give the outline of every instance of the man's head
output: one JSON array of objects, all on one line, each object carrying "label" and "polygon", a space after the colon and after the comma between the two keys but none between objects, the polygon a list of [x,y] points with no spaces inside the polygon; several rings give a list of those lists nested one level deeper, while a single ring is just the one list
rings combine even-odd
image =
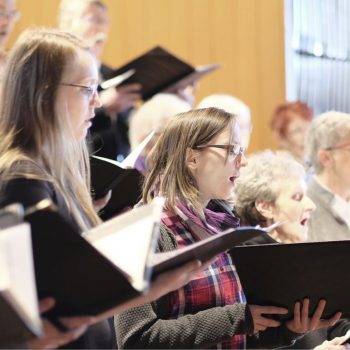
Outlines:
[{"label": "man's head", "polygon": [[59,9],[58,24],[59,28],[81,36],[89,42],[96,57],[99,58],[102,54],[105,42],[107,37],[109,26],[108,10],[105,4],[99,0],[61,0]]},{"label": "man's head", "polygon": [[17,10],[16,5],[16,0],[0,0],[0,47],[6,46],[5,45],[9,36],[11,33],[16,22],[20,16],[20,12]]}]

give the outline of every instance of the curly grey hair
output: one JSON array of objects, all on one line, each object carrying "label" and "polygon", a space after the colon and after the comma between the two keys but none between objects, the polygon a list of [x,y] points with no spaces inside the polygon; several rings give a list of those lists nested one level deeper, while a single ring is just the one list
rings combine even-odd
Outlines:
[{"label": "curly grey hair", "polygon": [[262,216],[256,208],[256,201],[263,200],[273,203],[275,202],[286,179],[304,177],[305,171],[302,165],[298,162],[288,153],[281,151],[276,151],[266,150],[249,157],[247,166],[241,169],[241,176],[236,180],[234,188],[234,204],[236,213],[241,220],[242,224],[255,226],[256,225],[265,226],[266,218]]},{"label": "curly grey hair", "polygon": [[347,136],[350,135],[350,114],[332,111],[322,114],[313,120],[306,139],[306,151],[307,157],[317,174],[322,173],[323,167],[318,158],[318,150],[330,148],[342,143]]}]

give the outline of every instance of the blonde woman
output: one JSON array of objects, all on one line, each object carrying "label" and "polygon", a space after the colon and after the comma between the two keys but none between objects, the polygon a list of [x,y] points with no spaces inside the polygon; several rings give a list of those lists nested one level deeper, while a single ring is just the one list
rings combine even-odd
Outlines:
[{"label": "blonde woman", "polygon": [[[269,306],[247,305],[238,277],[229,254],[223,253],[204,271],[200,273],[188,284],[156,301],[120,314],[115,317],[118,343],[119,348],[210,348],[233,349],[256,346],[261,348],[287,345],[304,332],[331,324],[337,320],[338,315],[327,321],[320,320],[324,305],[320,303],[312,319],[307,318],[307,301],[295,304],[294,319],[283,324],[269,317],[274,314],[285,314],[287,310],[279,307]],[[222,110],[214,108],[192,110],[171,118],[150,155],[153,166],[144,184],[143,200],[145,204],[161,193],[166,199],[161,225],[160,251],[168,251],[187,246],[206,237],[214,235],[220,230],[238,225],[238,221],[233,215],[226,201],[231,195],[234,184],[246,163],[244,149],[241,145],[241,135],[235,116]],[[259,332],[259,336],[245,337]]]},{"label": "blonde woman", "polygon": [[[101,222],[94,209],[90,193],[90,184],[89,161],[85,139],[96,109],[101,104],[97,94],[98,72],[95,60],[89,49],[82,40],[68,33],[56,30],[42,29],[25,31],[17,41],[8,59],[1,88],[0,121],[0,207],[13,202],[21,202],[25,207],[33,205],[43,199],[49,199],[55,203],[60,213],[77,228],[78,232],[83,232]],[[199,265],[194,262],[175,271],[159,277],[149,295],[135,300],[120,307],[116,312],[155,298],[187,282],[196,271]],[[90,325],[96,322],[96,318],[91,317],[79,318],[75,317],[63,320],[66,327],[72,331],[68,334],[61,333],[51,325],[47,327],[45,337],[36,341],[33,346],[44,347],[57,347],[78,337]],[[69,348],[115,348],[113,326],[106,320],[90,327],[86,333],[75,342],[69,344]],[[53,301],[46,300],[44,310],[53,307]]]}]

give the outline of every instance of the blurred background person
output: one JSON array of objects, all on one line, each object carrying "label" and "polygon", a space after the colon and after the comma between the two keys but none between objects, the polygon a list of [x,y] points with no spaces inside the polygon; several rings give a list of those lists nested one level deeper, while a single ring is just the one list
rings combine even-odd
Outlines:
[{"label": "blurred background person", "polygon": [[[128,136],[128,121],[131,110],[135,103],[140,97],[140,84],[129,84],[117,88],[112,87],[100,93],[100,98],[103,106],[97,110],[91,129],[93,143],[92,148],[95,154],[113,159],[123,160],[130,150],[130,146]],[[101,82],[111,77],[113,73],[113,69],[101,63],[101,57],[107,39],[110,21],[107,7],[103,1],[97,0],[61,0],[59,8],[58,25],[60,29],[66,30],[81,36],[87,40],[91,46],[94,54],[99,63],[99,70]]]},{"label": "blurred background person", "polygon": [[[305,242],[308,237],[308,222],[315,208],[313,201],[306,194],[305,172],[302,165],[286,152],[273,152],[268,150],[252,155],[248,160],[248,165],[241,169],[241,175],[237,180],[234,187],[235,199],[235,210],[243,225],[266,227],[278,222],[283,223],[269,234],[276,241],[282,243],[296,243]],[[334,337],[343,336],[350,328],[348,320],[340,320],[332,327],[317,330],[309,333],[288,348],[310,349],[324,342],[318,349],[347,349]],[[326,341],[335,338],[331,343]],[[274,241],[267,241],[264,243],[271,243]]]},{"label": "blurred background person", "polygon": [[309,223],[309,241],[315,241],[338,240],[350,239],[350,139],[350,114],[332,111],[323,114],[313,120],[307,139],[307,156],[316,174],[309,180],[307,192],[309,196],[316,204],[317,208],[311,216]]},{"label": "blurred background person", "polygon": [[313,117],[313,112],[306,104],[299,101],[287,102],[277,106],[273,113],[270,125],[275,135],[277,141],[278,147],[291,153],[295,159],[304,164],[305,158],[305,137]]},{"label": "blurred background person", "polygon": [[305,170],[302,165],[293,158],[290,154],[280,151],[275,152],[267,150],[259,153],[254,154],[248,158],[248,165],[241,169],[241,175],[237,180],[234,187],[235,210],[241,221],[241,225],[248,225],[266,227],[278,222],[282,224],[269,234],[277,241],[284,243],[292,243],[306,241],[308,228],[307,223],[310,217],[310,213],[316,208],[311,199],[306,196]]},{"label": "blurred background person", "polygon": [[204,98],[198,103],[197,108],[204,108],[213,107],[222,109],[228,112],[237,116],[237,122],[240,128],[242,137],[242,145],[247,149],[249,145],[250,138],[252,130],[251,114],[250,109],[244,102],[236,97],[226,94],[214,94],[208,96]]},{"label": "blurred background person", "polygon": [[179,113],[186,112],[191,109],[191,104],[182,98],[175,94],[161,93],[154,96],[143,104],[140,108],[133,113],[130,120],[129,136],[132,150],[136,148],[144,139],[148,135],[154,130],[155,133],[152,139],[147,145],[140,156],[138,158],[135,167],[144,174],[147,172],[146,157],[156,142],[160,134],[163,130],[169,118]]},{"label": "blurred background person", "polygon": [[0,74],[6,61],[6,44],[10,35],[12,32],[16,22],[17,22],[21,15],[17,8],[16,4],[16,0],[0,0]]}]

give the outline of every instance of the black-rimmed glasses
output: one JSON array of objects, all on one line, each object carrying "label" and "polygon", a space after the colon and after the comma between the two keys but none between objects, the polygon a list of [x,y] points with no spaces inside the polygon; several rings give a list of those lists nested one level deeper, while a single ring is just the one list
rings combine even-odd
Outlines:
[{"label": "black-rimmed glasses", "polygon": [[238,144],[217,145],[214,144],[207,144],[209,145],[195,146],[194,149],[202,149],[210,147],[211,148],[216,148],[225,149],[229,154],[237,156],[239,155],[243,155],[245,153],[246,149],[242,145]]}]

